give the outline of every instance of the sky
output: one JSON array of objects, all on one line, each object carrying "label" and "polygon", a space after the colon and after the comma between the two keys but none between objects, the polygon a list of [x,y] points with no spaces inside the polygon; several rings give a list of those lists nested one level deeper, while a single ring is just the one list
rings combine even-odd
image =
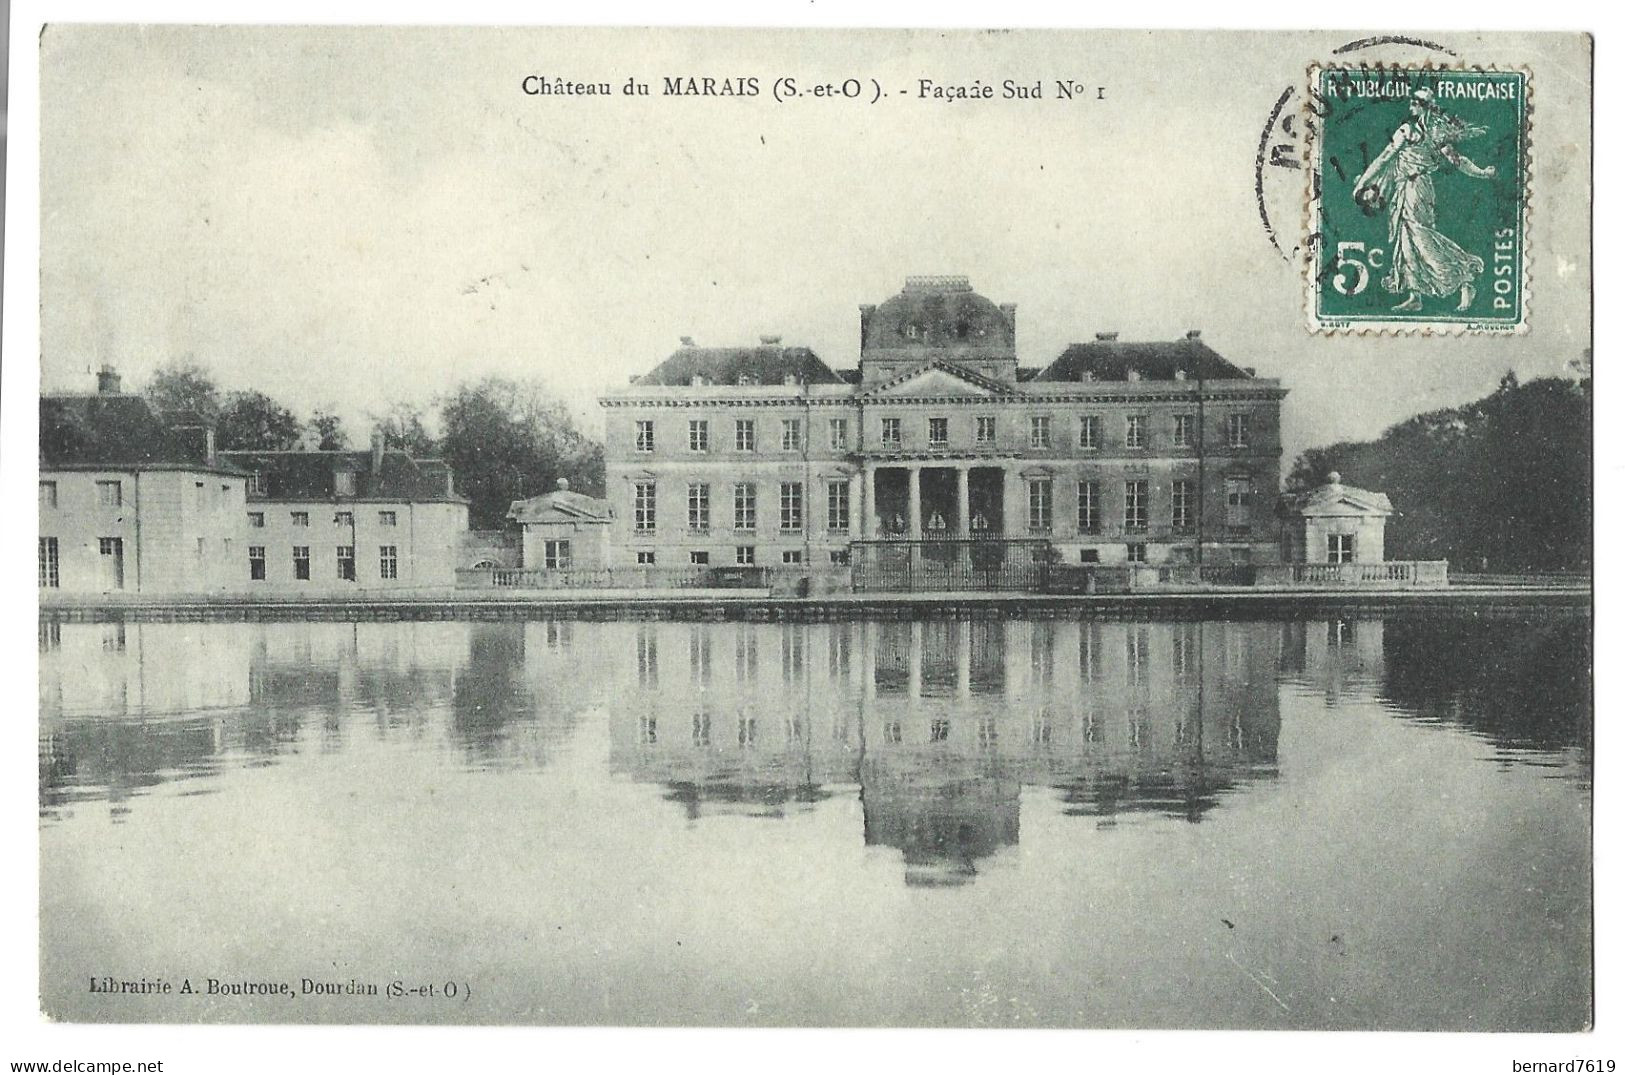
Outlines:
[{"label": "sky", "polygon": [[[1276,251],[1260,220],[1255,161],[1275,101],[1353,35],[881,31],[714,31],[50,26],[41,38],[41,372],[44,391],[87,391],[106,362],[135,387],[174,360],[202,362],[226,389],[259,388],[301,412],[334,407],[361,440],[368,416],[399,400],[427,405],[462,380],[491,375],[539,378],[598,430],[597,396],[658,364],[687,335],[704,345],[747,344],[774,333],[842,368],[857,363],[859,304],[885,301],[911,273],[963,273],[993,302],[1015,303],[1022,364],[1043,366],[1069,343],[1114,330],[1124,339],[1172,339],[1194,328],[1225,357],[1285,383],[1284,450],[1373,436],[1408,415],[1481,397],[1511,368],[1523,378],[1564,372],[1590,348],[1588,51],[1578,36],[1440,36],[1459,59],[1525,64],[1534,90],[1530,331],[1514,337],[1315,336],[1305,328],[1302,263]],[[1302,170],[1266,168],[1262,195],[1285,247],[1304,235]],[[921,100],[918,84],[1000,86],[1005,78],[1043,88],[1042,100]],[[664,77],[757,79],[757,97],[674,97],[662,94]],[[772,96],[781,75],[803,87],[854,78],[880,100]],[[521,89],[527,75],[611,84],[611,96],[530,96]],[[1409,62],[1440,54],[1388,45],[1360,55]],[[1058,78],[1085,87],[1074,101],[1057,100]],[[648,97],[620,94],[629,77],[651,84]]]}]

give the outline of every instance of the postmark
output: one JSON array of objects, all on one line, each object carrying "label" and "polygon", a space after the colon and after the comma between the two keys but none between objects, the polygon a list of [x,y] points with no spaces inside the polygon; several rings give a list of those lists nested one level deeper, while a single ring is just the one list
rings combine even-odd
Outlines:
[{"label": "postmark", "polygon": [[1529,306],[1528,227],[1530,80],[1526,70],[1402,65],[1316,66],[1309,68],[1309,149],[1307,307],[1311,329],[1319,331],[1383,331],[1425,333],[1521,332],[1527,325]]}]

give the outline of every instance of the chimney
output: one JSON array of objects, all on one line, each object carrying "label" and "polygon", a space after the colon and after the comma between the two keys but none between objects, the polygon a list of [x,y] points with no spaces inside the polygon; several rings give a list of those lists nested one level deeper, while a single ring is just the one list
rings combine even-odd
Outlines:
[{"label": "chimney", "polygon": [[384,452],[384,437],[382,431],[375,429],[372,434],[371,442],[372,471],[375,476],[381,471]]},{"label": "chimney", "polygon": [[761,344],[765,346],[780,346],[783,337],[779,335],[762,335],[760,338]]},{"label": "chimney", "polygon": [[1000,304],[999,308],[1005,319],[1009,336],[1009,340],[1013,345],[1015,333],[1016,304],[1012,303]]},{"label": "chimney", "polygon": [[1115,331],[1109,332],[1097,332],[1095,335],[1096,340],[1104,342],[1117,341],[1119,333]]},{"label": "chimney", "polygon": [[860,348],[867,345],[870,320],[876,308],[873,304],[863,304],[859,306],[860,316]]},{"label": "chimney", "polygon": [[690,336],[681,336],[680,339],[681,346],[687,348],[691,348],[695,346],[694,338]]},{"label": "chimney", "polygon": [[1201,334],[1201,329],[1191,329],[1186,334],[1186,340],[1196,340],[1200,338]]},{"label": "chimney", "polygon": [[115,367],[110,364],[103,364],[97,375],[97,390],[99,394],[121,394],[121,378]]}]

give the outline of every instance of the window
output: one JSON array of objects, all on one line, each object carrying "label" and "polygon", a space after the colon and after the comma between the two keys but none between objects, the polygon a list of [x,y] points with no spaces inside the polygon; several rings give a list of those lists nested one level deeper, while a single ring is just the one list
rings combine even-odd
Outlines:
[{"label": "window", "polygon": [[929,742],[944,742],[949,739],[950,729],[950,721],[943,719],[933,719],[930,725]]},{"label": "window", "polygon": [[642,453],[652,453],[654,449],[654,422],[650,420],[637,420],[635,424],[635,451]]},{"label": "window", "polygon": [[265,547],[250,545],[248,549],[250,576],[251,581],[264,581],[266,577],[266,562]]},{"label": "window", "polygon": [[1087,450],[1097,450],[1100,445],[1100,424],[1099,417],[1094,415],[1081,416],[1080,425],[1079,448]]},{"label": "window", "polygon": [[58,487],[56,481],[40,481],[38,485],[39,493],[39,508],[44,509],[55,509],[58,505]]},{"label": "window", "polygon": [[109,506],[116,507],[122,505],[122,482],[115,480],[109,481],[97,481],[96,486],[98,497],[98,503],[102,506]]},{"label": "window", "polygon": [[1194,427],[1194,416],[1186,414],[1174,415],[1173,445],[1177,447],[1190,447],[1193,442],[1192,438]]},{"label": "window", "polygon": [[347,511],[340,511],[335,513],[333,521],[335,525],[343,527],[354,527],[354,519],[353,512]]},{"label": "window", "polygon": [[1148,526],[1148,481],[1137,479],[1125,481],[1124,508],[1124,528],[1130,532],[1145,531]]},{"label": "window", "polygon": [[1355,539],[1354,534],[1329,534],[1327,538],[1327,562],[1334,564],[1354,563]]},{"label": "window", "polygon": [[1192,509],[1191,482],[1184,480],[1174,480],[1172,487],[1172,525],[1175,530],[1189,530],[1192,526]]},{"label": "window", "polygon": [[831,418],[829,422],[829,445],[832,450],[843,451],[848,448],[848,420],[844,418]]},{"label": "window", "polygon": [[335,486],[335,495],[339,496],[348,497],[355,495],[355,475],[353,471],[344,470],[336,472],[334,476]]},{"label": "window", "polygon": [[1051,422],[1049,416],[1030,416],[1029,447],[1037,449],[1047,449],[1051,447]]},{"label": "window", "polygon": [[264,528],[265,524],[265,514],[262,512],[247,512],[249,527],[257,529]]},{"label": "window", "polygon": [[397,524],[397,513],[394,511],[378,511],[378,522],[380,526],[387,527],[395,527]]},{"label": "window", "polygon": [[571,550],[571,542],[567,539],[555,539],[544,541],[544,567],[549,570],[565,570],[570,568],[572,559]]},{"label": "window", "polygon": [[40,537],[38,541],[38,585],[42,588],[60,588],[60,583],[58,538],[54,537]]},{"label": "window", "polygon": [[946,417],[930,417],[928,421],[928,440],[930,445],[934,447],[945,446],[948,442],[948,421]]},{"label": "window", "polygon": [[1226,425],[1228,445],[1232,448],[1244,448],[1248,446],[1250,437],[1249,418],[1248,414],[1233,414],[1228,416]]},{"label": "window", "polygon": [[309,523],[309,512],[299,511],[290,512],[290,524],[295,527],[308,527]]},{"label": "window", "polygon": [[735,564],[742,566],[750,566],[755,564],[755,547],[746,545],[748,546],[736,546],[735,551]]},{"label": "window", "polygon": [[341,545],[336,547],[337,577],[342,580],[355,581],[355,549],[353,545]]},{"label": "window", "polygon": [[783,564],[790,565],[797,565],[803,563],[803,555],[801,550],[787,550],[782,553],[781,560]]},{"label": "window", "polygon": [[1147,545],[1144,543],[1129,543],[1126,547],[1126,558],[1129,563],[1143,563],[1147,561]]},{"label": "window", "polygon": [[780,529],[784,531],[800,531],[803,525],[802,519],[803,487],[801,482],[786,482],[780,484]]},{"label": "window", "polygon": [[755,531],[757,518],[756,507],[756,486],[750,483],[739,483],[734,485],[734,526],[735,530]]},{"label": "window", "polygon": [[837,550],[831,550],[829,554],[829,560],[832,565],[839,566],[850,566],[850,549],[839,549]]},{"label": "window", "polygon": [[123,567],[123,548],[122,537],[100,537],[99,548],[101,568],[101,581],[104,589],[122,589],[124,584]]},{"label": "window", "polygon": [[195,558],[200,565],[205,557],[206,544],[206,540],[203,536],[196,539]]},{"label": "window", "polygon": [[1226,526],[1241,528],[1250,527],[1251,484],[1250,477],[1225,478],[1226,516]]},{"label": "window", "polygon": [[263,472],[256,470],[249,476],[246,486],[246,492],[251,495],[264,495],[266,490],[265,477]]},{"label": "window", "polygon": [[1145,417],[1140,415],[1126,416],[1125,425],[1125,447],[1131,449],[1143,449],[1145,445]]},{"label": "window", "polygon": [[205,500],[206,495],[204,482],[196,482],[194,485],[194,504],[196,509],[201,512],[206,507]]},{"label": "window", "polygon": [[710,564],[709,551],[703,550],[694,550],[689,553],[689,561],[692,566],[705,566]]},{"label": "window", "polygon": [[1078,530],[1083,533],[1097,533],[1100,527],[1100,495],[1099,482],[1090,480],[1078,482]]},{"label": "window", "polygon": [[986,445],[996,443],[996,418],[992,416],[977,416],[976,421],[976,443]]},{"label": "window", "polygon": [[845,481],[830,481],[827,488],[827,527],[832,532],[846,532],[850,526],[850,484]]},{"label": "window", "polygon": [[702,419],[689,420],[689,451],[694,452],[707,452],[709,448],[709,439],[708,420]]},{"label": "window", "polygon": [[783,419],[781,423],[781,449],[785,451],[793,451],[800,450],[802,439],[801,433],[802,431],[800,419]]},{"label": "window", "polygon": [[894,417],[881,419],[881,437],[882,445],[895,447],[901,445],[901,419]]},{"label": "window", "polygon": [[640,566],[653,566],[656,562],[654,550],[639,550],[636,554],[636,563]]},{"label": "window", "polygon": [[311,576],[310,571],[310,551],[308,546],[294,546],[292,550],[294,573],[295,580],[309,580]]},{"label": "window", "polygon": [[756,437],[756,424],[754,419],[736,419],[735,424],[736,439],[735,437],[736,451],[754,452],[757,446]]},{"label": "window", "polygon": [[689,483],[688,488],[688,525],[691,532],[704,533],[709,531],[709,483]]},{"label": "window", "polygon": [[1046,477],[1029,480],[1029,507],[1028,528],[1032,533],[1048,533],[1052,527],[1052,514],[1053,492],[1052,481]]},{"label": "window", "polygon": [[634,531],[645,533],[653,532],[656,527],[656,484],[652,482],[639,482],[634,484]]}]

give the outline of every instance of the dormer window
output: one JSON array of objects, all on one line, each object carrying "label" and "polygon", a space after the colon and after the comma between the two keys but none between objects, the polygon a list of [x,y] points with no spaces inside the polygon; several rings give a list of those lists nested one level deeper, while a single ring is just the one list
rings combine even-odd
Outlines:
[{"label": "dormer window", "polygon": [[346,497],[355,496],[355,475],[353,471],[343,470],[334,473],[335,495]]}]

